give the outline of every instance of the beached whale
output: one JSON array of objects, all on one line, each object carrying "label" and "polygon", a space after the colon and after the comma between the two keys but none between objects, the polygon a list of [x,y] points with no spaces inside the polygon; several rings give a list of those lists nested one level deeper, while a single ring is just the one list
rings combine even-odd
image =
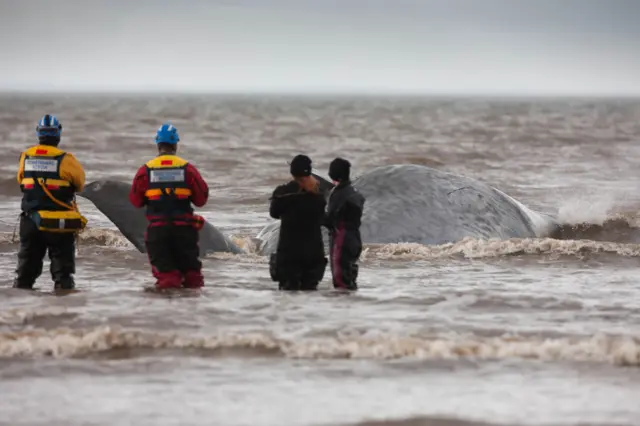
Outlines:
[{"label": "beached whale", "polygon": [[[535,238],[551,236],[558,228],[558,223],[550,216],[530,209],[497,189],[471,178],[449,173],[419,165],[405,164],[378,167],[355,179],[352,184],[366,197],[361,229],[363,244],[388,243],[416,243],[431,245],[460,241],[466,237],[481,239]],[[129,203],[128,196],[130,185],[122,182],[106,180],[89,183],[80,195],[89,200],[114,223],[126,238],[133,243],[138,250],[145,253],[144,234],[147,225],[144,215],[144,209],[136,209]],[[200,245],[202,254],[217,252],[243,253],[245,252],[208,221],[200,232]],[[280,221],[273,221],[265,226],[257,235],[259,254],[268,255],[274,252],[278,244]],[[313,174],[321,182],[321,189],[327,196],[334,185],[319,174]],[[328,235],[324,229],[325,243]]]},{"label": "beached whale", "polygon": [[[421,165],[382,165],[353,180],[354,187],[366,197],[361,228],[361,236],[364,244],[387,243],[417,243],[425,245],[435,245],[459,241],[467,237],[482,239],[500,239],[546,237],[557,231],[559,225],[552,216],[532,210],[497,189],[471,178],[445,172]],[[267,255],[275,251],[278,241],[280,221],[274,221],[263,228],[258,235],[260,253]],[[326,192],[334,185],[321,176],[314,174]]]},{"label": "beached whale", "polygon": [[[131,205],[128,198],[131,185],[120,181],[104,180],[99,180],[86,185],[83,191],[78,195],[91,201],[120,231],[140,252],[145,253],[144,235],[147,227],[147,222],[144,209],[138,209]],[[246,253],[214,226],[207,221],[200,231],[200,239],[199,243],[201,254],[216,252]]]}]

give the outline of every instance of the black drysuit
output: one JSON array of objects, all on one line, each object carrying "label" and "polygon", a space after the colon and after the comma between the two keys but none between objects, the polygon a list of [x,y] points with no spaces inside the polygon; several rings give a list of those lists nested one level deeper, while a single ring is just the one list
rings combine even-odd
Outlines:
[{"label": "black drysuit", "polygon": [[362,250],[362,243],[360,233],[360,228],[365,198],[351,184],[349,180],[338,184],[332,191],[329,198],[329,203],[325,220],[325,226],[330,230],[330,252],[332,276],[334,288],[357,290],[358,266],[357,262]]},{"label": "black drysuit", "polygon": [[48,250],[50,261],[50,272],[56,289],[75,289],[75,284],[73,276],[75,272],[75,235],[71,233],[56,233],[40,231],[37,226],[24,212],[20,217],[19,231],[20,239],[20,248],[18,254],[18,265],[16,269],[17,276],[14,281],[14,287],[18,288],[31,289],[43,270],[43,259]]},{"label": "black drysuit", "polygon": [[322,236],[322,227],[326,202],[322,193],[305,192],[296,181],[292,181],[286,184],[278,186],[273,192],[270,205],[270,216],[281,221],[277,251],[270,259],[270,272],[272,280],[279,282],[280,290],[316,290],[318,284],[323,278],[327,263]]}]

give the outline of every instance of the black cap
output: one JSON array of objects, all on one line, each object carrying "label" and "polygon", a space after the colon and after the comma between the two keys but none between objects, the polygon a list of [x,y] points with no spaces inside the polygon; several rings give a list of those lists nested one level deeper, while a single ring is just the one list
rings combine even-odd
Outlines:
[{"label": "black cap", "polygon": [[351,165],[350,162],[345,159],[338,157],[333,160],[330,164],[329,171],[329,176],[332,180],[337,181],[348,181],[350,178],[350,169]]},{"label": "black cap", "polygon": [[302,154],[294,157],[290,164],[290,172],[292,176],[297,177],[310,176],[312,168],[312,163],[311,159],[307,156]]}]

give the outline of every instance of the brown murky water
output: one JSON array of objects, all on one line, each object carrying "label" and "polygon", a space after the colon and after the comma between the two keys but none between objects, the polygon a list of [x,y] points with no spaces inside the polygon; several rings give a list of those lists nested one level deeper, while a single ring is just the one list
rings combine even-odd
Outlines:
[{"label": "brown murky water", "polygon": [[[95,425],[130,424],[158,425],[337,425],[387,420],[399,425],[534,424],[640,424],[640,303],[639,264],[640,100],[447,100],[408,98],[349,98],[65,96],[47,97],[3,95],[0,99],[0,136],[5,152],[0,161],[4,176],[0,182],[0,267],[4,273],[0,287],[0,424]],[[141,291],[153,281],[146,260],[89,201],[79,201],[92,227],[81,236],[78,258],[78,293],[57,297],[49,294],[48,261],[37,285],[42,292],[24,292],[10,288],[18,245],[11,241],[20,201],[14,172],[20,151],[34,142],[36,121],[46,112],[57,114],[64,126],[63,148],[73,151],[86,168],[88,181],[106,178],[130,181],[139,165],[155,154],[154,133],[161,122],[170,118],[181,132],[181,154],[196,163],[212,188],[212,198],[201,214],[251,252],[254,236],[268,221],[268,196],[274,187],[288,178],[287,161],[299,152],[308,153],[323,174],[336,154],[350,158],[358,175],[382,164],[417,163],[475,177],[504,191],[530,207],[556,214],[566,225],[560,240],[465,241],[434,247],[402,244],[368,247],[362,257],[360,292],[349,296],[333,293],[327,274],[317,294],[281,294],[269,279],[266,258],[256,254],[240,255],[216,254],[204,259],[206,288],[200,296],[172,298]]]}]

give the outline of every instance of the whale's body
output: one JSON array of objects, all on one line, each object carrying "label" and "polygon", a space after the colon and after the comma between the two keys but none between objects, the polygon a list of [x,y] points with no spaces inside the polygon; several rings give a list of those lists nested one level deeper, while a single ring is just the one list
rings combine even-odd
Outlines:
[{"label": "whale's body", "polygon": [[[361,235],[364,244],[387,243],[415,243],[431,245],[460,241],[465,238],[489,239],[530,238],[550,236],[559,226],[551,216],[532,210],[500,191],[474,179],[441,171],[424,166],[411,164],[379,167],[353,180],[354,187],[363,194],[366,199],[362,220]],[[135,209],[128,201],[129,184],[107,180],[91,182],[80,195],[89,200],[114,223],[126,238],[134,244],[139,251],[145,252],[144,233],[147,225],[143,209]],[[207,222],[200,232],[201,253],[222,252],[245,253],[213,225]],[[265,226],[256,237],[259,241],[258,252],[264,255],[273,253],[278,245],[280,221],[273,221]],[[315,175],[320,181],[322,190],[327,197],[333,185],[321,176]],[[325,244],[328,234],[324,229]]]},{"label": "whale's body", "polygon": [[[147,222],[144,209],[138,209],[131,205],[128,198],[128,194],[130,190],[130,185],[120,181],[103,180],[93,182],[87,185],[82,192],[78,195],[91,201],[121,232],[140,252],[145,253],[146,251],[144,235],[147,227]],[[207,221],[200,231],[200,239],[199,243],[201,254],[216,252],[244,253],[245,252],[214,226]]]},{"label": "whale's body", "polygon": [[[353,181],[353,185],[366,199],[360,231],[363,244],[390,243],[417,243],[425,245],[435,245],[459,241],[467,237],[482,239],[530,238],[547,236],[556,230],[558,225],[552,217],[532,210],[497,189],[474,179],[441,171],[420,165],[391,165],[376,168]],[[272,253],[277,247],[279,224],[279,220],[266,225],[257,236],[261,242],[259,249],[262,254]],[[323,186],[332,185],[324,180]],[[318,179],[324,178],[315,174]]]}]

